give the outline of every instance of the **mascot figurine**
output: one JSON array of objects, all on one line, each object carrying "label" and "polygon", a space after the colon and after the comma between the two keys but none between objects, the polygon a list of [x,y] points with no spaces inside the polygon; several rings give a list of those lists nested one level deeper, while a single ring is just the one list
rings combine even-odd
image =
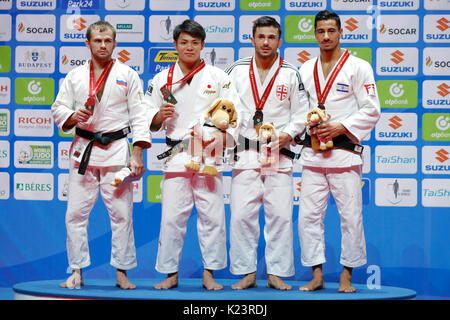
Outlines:
[{"label": "mascot figurine", "polygon": [[204,119],[205,121],[203,125],[199,124],[193,127],[192,136],[189,143],[188,154],[191,160],[184,165],[188,170],[199,171],[202,163],[205,165],[202,171],[205,175],[214,176],[218,175],[215,166],[218,161],[222,159],[223,150],[212,150],[208,153],[208,143],[215,139],[222,139],[222,134],[230,127],[235,128],[237,124],[237,114],[233,102],[227,99],[217,98],[211,105],[205,115]]},{"label": "mascot figurine", "polygon": [[271,165],[276,162],[276,158],[272,155],[271,148],[267,144],[271,142],[272,140],[277,138],[277,133],[274,126],[273,122],[267,122],[262,124],[257,132],[258,136],[258,140],[260,143],[260,152],[258,160],[262,165]]},{"label": "mascot figurine", "polygon": [[313,150],[320,151],[324,151],[333,147],[333,140],[325,141],[320,141],[316,134],[311,134],[311,129],[330,120],[331,116],[330,114],[327,114],[324,108],[314,107],[307,115],[307,121],[305,124],[310,131],[311,139],[311,146]]}]

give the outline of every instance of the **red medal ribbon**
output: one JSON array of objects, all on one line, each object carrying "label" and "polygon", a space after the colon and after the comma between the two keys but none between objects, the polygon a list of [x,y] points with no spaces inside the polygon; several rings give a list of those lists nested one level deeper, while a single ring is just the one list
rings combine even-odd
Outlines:
[{"label": "red medal ribbon", "polygon": [[95,96],[103,85],[112,67],[114,61],[111,59],[107,66],[105,68],[95,83],[95,79],[94,70],[92,59],[90,65],[90,73],[89,92],[89,96],[85,104],[86,108],[93,108],[95,105]]},{"label": "red medal ribbon", "polygon": [[347,60],[350,55],[347,49],[338,61],[336,66],[329,78],[326,84],[325,88],[323,92],[321,92],[318,74],[318,70],[317,66],[318,62],[319,59],[316,60],[314,68],[314,79],[316,92],[319,106],[321,105],[323,106],[325,102],[327,96],[338,74]]},{"label": "red medal ribbon", "polygon": [[167,82],[163,87],[166,87],[170,92],[172,91],[172,87],[173,85],[181,83],[181,86],[184,86],[187,82],[190,79],[201,70],[205,67],[205,61],[202,59],[200,64],[198,65],[181,79],[178,81],[174,83],[172,83],[173,79],[173,76],[175,65],[174,63],[170,68],[168,73]]},{"label": "red medal ribbon", "polygon": [[266,102],[272,88],[274,84],[276,78],[282,65],[283,61],[284,60],[280,57],[279,61],[279,65],[276,71],[265,90],[262,97],[260,99],[255,78],[255,75],[253,67],[253,57],[252,57],[249,70],[249,76],[254,100],[256,108],[256,110],[262,110]]}]

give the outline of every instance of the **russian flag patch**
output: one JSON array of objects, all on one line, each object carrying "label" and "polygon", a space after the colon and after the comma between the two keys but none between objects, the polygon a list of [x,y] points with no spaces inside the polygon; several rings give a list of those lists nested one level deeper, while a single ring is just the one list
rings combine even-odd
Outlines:
[{"label": "russian flag patch", "polygon": [[120,85],[127,87],[127,82],[122,80],[116,80],[116,82],[119,86]]}]

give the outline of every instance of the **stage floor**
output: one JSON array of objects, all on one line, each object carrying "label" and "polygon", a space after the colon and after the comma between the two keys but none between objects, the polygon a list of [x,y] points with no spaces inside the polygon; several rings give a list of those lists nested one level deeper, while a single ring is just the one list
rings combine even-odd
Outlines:
[{"label": "stage floor", "polygon": [[134,290],[121,290],[115,286],[115,279],[84,279],[84,286],[80,289],[71,290],[58,287],[65,280],[53,280],[26,282],[17,284],[13,286],[15,300],[32,299],[94,299],[107,300],[111,299],[128,300],[375,300],[398,299],[414,299],[416,295],[415,291],[409,289],[387,286],[383,286],[379,289],[370,289],[364,284],[353,284],[356,289],[356,293],[337,293],[338,283],[326,282],[325,289],[313,292],[302,292],[298,290],[299,286],[305,285],[308,281],[285,281],[294,287],[289,291],[280,291],[266,287],[266,280],[257,280],[258,287],[245,290],[232,290],[230,286],[238,280],[234,279],[216,279],[216,281],[224,286],[224,290],[216,291],[209,291],[203,288],[201,279],[179,279],[179,287],[168,290],[157,290],[152,287],[163,279],[131,279],[138,287]]}]

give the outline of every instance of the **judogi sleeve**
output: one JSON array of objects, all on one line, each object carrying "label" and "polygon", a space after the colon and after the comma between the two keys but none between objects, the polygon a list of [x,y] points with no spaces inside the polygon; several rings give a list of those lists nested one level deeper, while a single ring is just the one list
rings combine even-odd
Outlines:
[{"label": "judogi sleeve", "polygon": [[68,119],[75,111],[75,98],[73,90],[72,80],[73,72],[69,72],[64,79],[60,89],[56,98],[54,102],[51,107],[51,111],[56,124],[59,129],[65,133],[72,132],[73,128],[66,130],[63,129],[63,126]]},{"label": "judogi sleeve", "polygon": [[151,143],[151,139],[150,132],[147,115],[147,110],[146,106],[143,102],[144,96],[142,89],[141,82],[138,75],[134,70],[130,70],[128,80],[129,81],[128,88],[127,99],[128,97],[128,103],[129,119],[132,130],[132,143],[141,142],[146,142],[147,146],[149,147]]},{"label": "judogi sleeve", "polygon": [[280,131],[287,133],[293,138],[304,131],[305,127],[305,123],[306,115],[309,109],[309,101],[305,92],[304,86],[301,79],[300,73],[296,70],[294,75],[295,75],[293,80],[294,84],[294,89],[291,94],[290,101],[290,122]]},{"label": "judogi sleeve", "polygon": [[354,93],[358,106],[358,111],[354,113],[343,121],[342,124],[359,142],[366,136],[367,136],[376,124],[379,119],[381,111],[372,68],[368,62],[361,60],[359,63],[352,66],[355,70],[355,76],[353,81]]},{"label": "judogi sleeve", "polygon": [[[144,97],[144,103],[146,107],[147,113],[148,125],[150,129],[152,121],[155,116],[159,111],[160,107],[164,102],[162,95],[159,90],[157,76],[150,81]],[[160,131],[163,129],[163,125],[161,125],[160,129],[156,131]]]},{"label": "judogi sleeve", "polygon": [[231,77],[224,73],[221,85],[219,96],[220,97],[230,100],[234,103],[236,114],[237,112],[237,124],[235,128],[231,127],[231,126],[225,131],[232,136],[235,142],[238,140],[239,131],[243,120],[242,103],[240,98],[232,81]]}]

